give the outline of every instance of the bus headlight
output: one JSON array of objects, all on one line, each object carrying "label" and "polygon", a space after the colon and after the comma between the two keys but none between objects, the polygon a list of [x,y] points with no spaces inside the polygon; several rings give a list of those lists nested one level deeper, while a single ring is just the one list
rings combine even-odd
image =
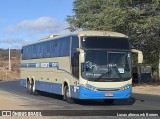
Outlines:
[{"label": "bus headlight", "polygon": [[129,89],[131,86],[132,85],[127,85],[125,86],[124,86],[120,89],[121,91]]},{"label": "bus headlight", "polygon": [[83,84],[82,85],[83,87],[89,90],[97,91],[97,89],[93,86],[86,84],[87,85]]}]

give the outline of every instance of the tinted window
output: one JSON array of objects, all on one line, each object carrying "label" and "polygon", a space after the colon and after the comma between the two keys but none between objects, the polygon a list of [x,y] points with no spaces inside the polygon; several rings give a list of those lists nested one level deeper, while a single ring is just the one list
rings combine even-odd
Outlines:
[{"label": "tinted window", "polygon": [[37,49],[36,54],[37,52],[37,58],[43,58],[44,57],[44,53],[43,49],[44,49],[43,43],[38,43],[37,46],[36,51]]},{"label": "tinted window", "polygon": [[72,43],[71,47],[72,45],[71,50],[71,61],[72,69],[72,73],[75,77],[79,78],[79,54],[76,49],[79,47],[79,41],[78,37],[74,36],[72,38]]},{"label": "tinted window", "polygon": [[52,40],[42,42],[26,46],[22,47],[23,51],[22,58],[23,60],[30,59],[41,58],[45,58],[58,57],[69,56],[70,48],[70,36],[65,37]]},{"label": "tinted window", "polygon": [[83,48],[92,48],[107,49],[120,49],[129,50],[130,48],[129,42],[127,38],[115,38],[111,37],[113,38],[109,37],[83,37],[81,40],[82,49]]}]

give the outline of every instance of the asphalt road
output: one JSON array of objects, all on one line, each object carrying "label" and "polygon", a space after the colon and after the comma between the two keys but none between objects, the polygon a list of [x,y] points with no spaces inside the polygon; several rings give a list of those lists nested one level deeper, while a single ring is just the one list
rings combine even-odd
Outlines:
[{"label": "asphalt road", "polygon": [[4,81],[6,82],[1,81],[0,84],[0,90],[3,91],[8,92],[12,95],[15,95],[25,100],[29,100],[30,102],[34,102],[23,106],[30,106],[32,110],[33,105],[34,106],[36,106],[41,110],[54,110],[58,109],[63,110],[71,109],[76,110],[160,110],[160,96],[147,95],[141,94],[133,94],[132,99],[130,100],[116,100],[113,105],[108,105],[104,104],[102,100],[88,101],[88,100],[80,102],[79,101],[75,104],[68,104],[67,102],[63,101],[61,96],[47,93],[39,95],[31,95],[26,92],[26,89],[20,86],[20,82],[18,81]]}]

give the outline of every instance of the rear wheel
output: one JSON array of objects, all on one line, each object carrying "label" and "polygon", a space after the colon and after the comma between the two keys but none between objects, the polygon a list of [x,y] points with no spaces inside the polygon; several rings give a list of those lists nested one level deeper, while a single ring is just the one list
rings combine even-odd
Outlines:
[{"label": "rear wheel", "polygon": [[112,105],[114,103],[114,99],[104,99],[104,103],[108,105]]},{"label": "rear wheel", "polygon": [[69,92],[70,94],[69,89],[68,85],[67,85],[65,86],[64,87],[64,92],[63,99],[68,103],[74,103],[74,100],[70,97]]},{"label": "rear wheel", "polygon": [[30,81],[28,81],[27,86],[27,91],[29,94],[36,95],[37,93],[35,89],[35,84],[33,80],[30,84]]},{"label": "rear wheel", "polygon": [[32,94],[32,86],[33,88],[32,82],[31,84],[29,80],[27,83],[27,92],[30,94]]}]

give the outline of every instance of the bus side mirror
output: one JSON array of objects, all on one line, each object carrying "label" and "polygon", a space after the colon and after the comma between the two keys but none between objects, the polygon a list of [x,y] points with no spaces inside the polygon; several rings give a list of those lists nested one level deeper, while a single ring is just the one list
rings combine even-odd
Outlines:
[{"label": "bus side mirror", "polygon": [[80,62],[83,63],[85,62],[85,55],[84,50],[83,50],[79,48],[77,48],[77,51],[81,54],[79,55],[80,59]]},{"label": "bus side mirror", "polygon": [[134,53],[138,54],[138,63],[142,63],[143,61],[143,55],[142,51],[134,49],[131,49],[131,52]]}]

